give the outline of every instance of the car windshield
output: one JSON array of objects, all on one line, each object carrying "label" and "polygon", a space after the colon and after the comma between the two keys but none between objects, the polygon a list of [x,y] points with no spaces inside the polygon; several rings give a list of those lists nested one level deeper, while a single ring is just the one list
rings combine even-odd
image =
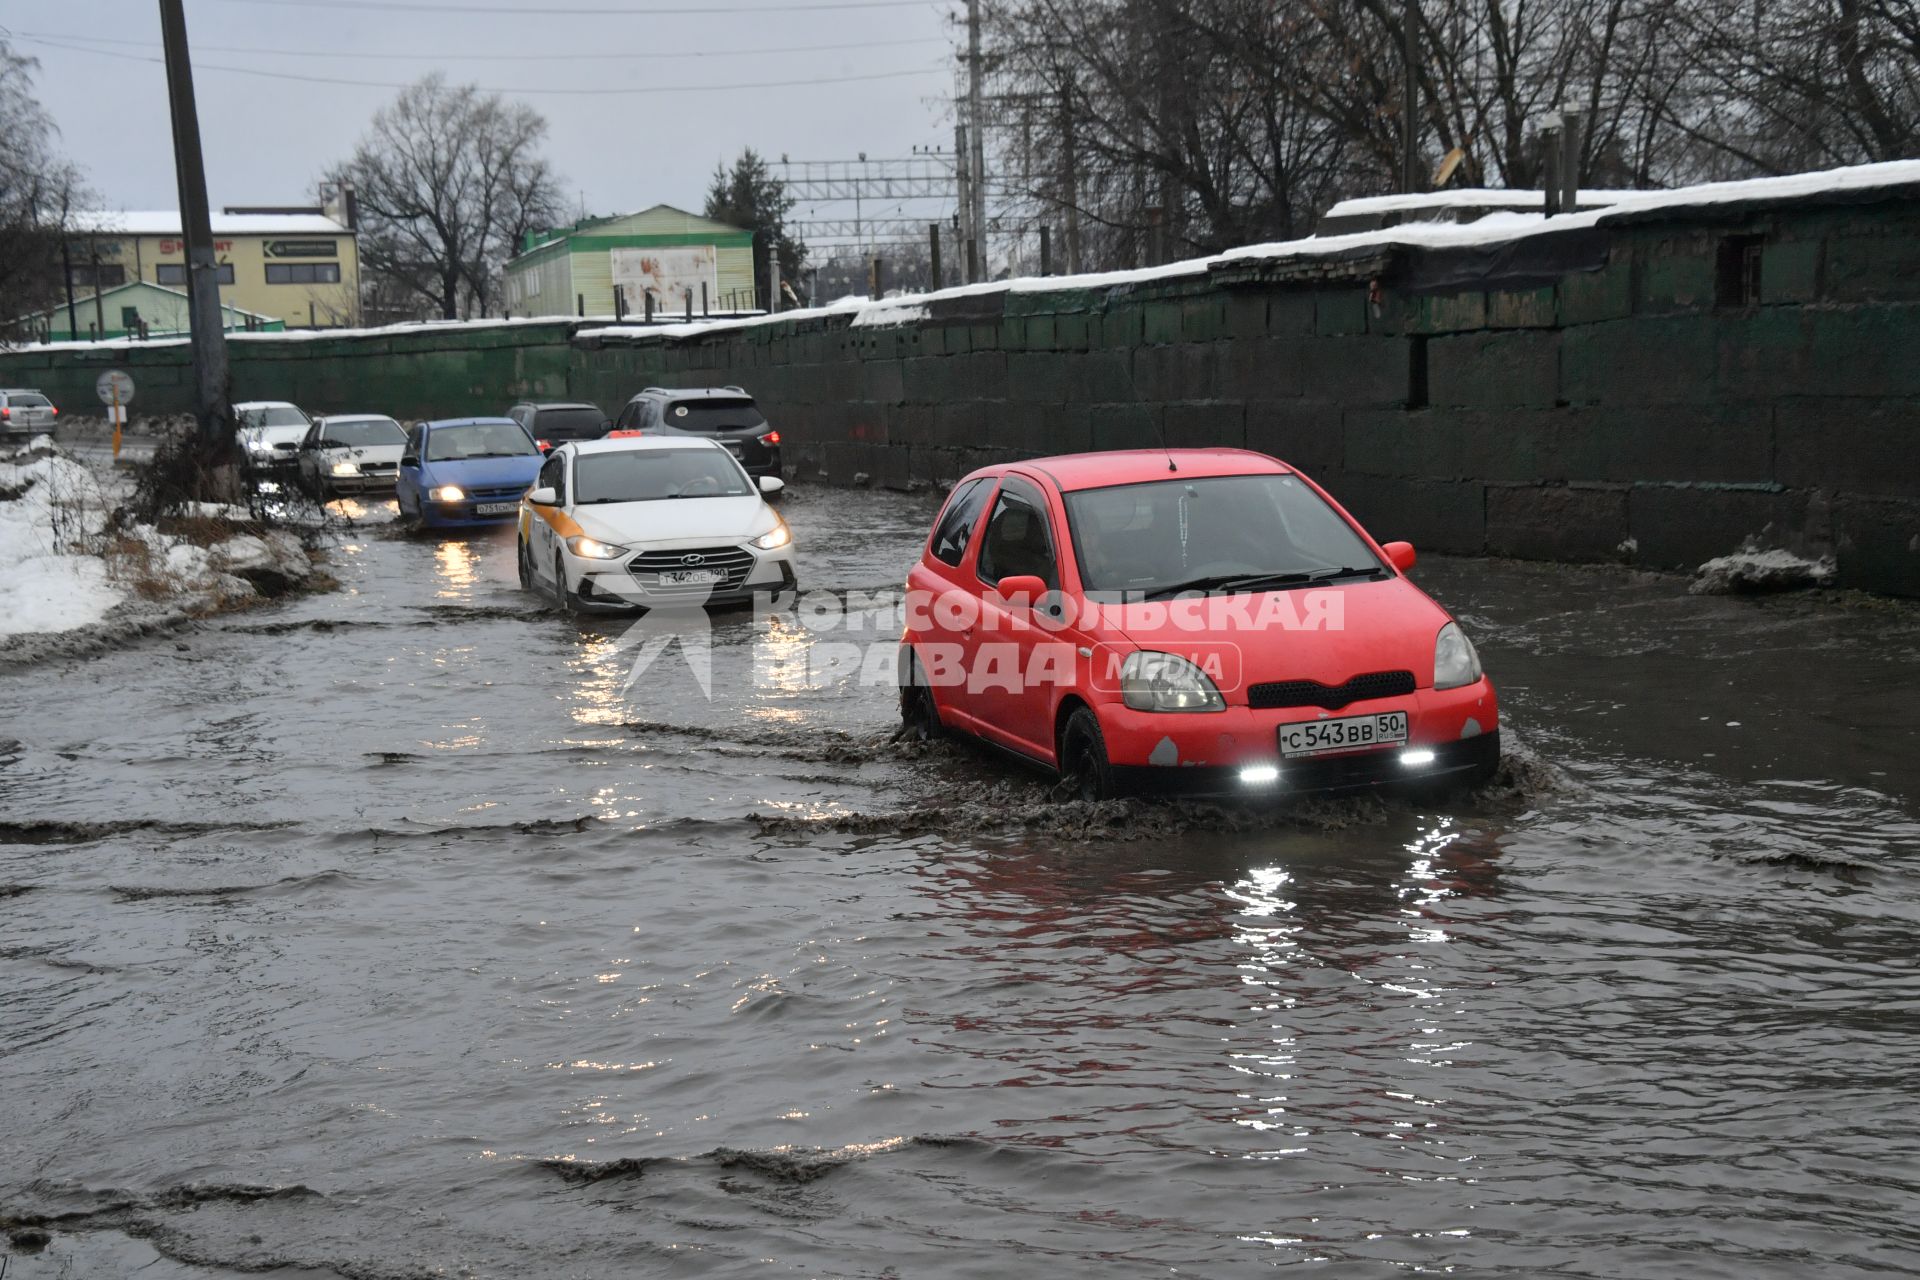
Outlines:
[{"label": "car windshield", "polygon": [[1188,590],[1259,590],[1298,583],[1380,575],[1386,570],[1358,533],[1304,482],[1294,475],[1263,474],[1181,480],[1173,479],[1068,493],[1065,500],[1084,587],[1090,592],[1164,594]]},{"label": "car windshield", "polygon": [[366,419],[349,421],[329,421],[323,430],[324,439],[329,444],[352,447],[404,445],[406,435],[396,422],[389,419]]},{"label": "car windshield", "polygon": [[617,452],[582,454],[574,462],[574,502],[578,505],[687,498],[747,496],[755,492],[743,471],[724,453],[711,447],[683,449],[640,449]]},{"label": "car windshield", "polygon": [[426,461],[453,461],[478,458],[537,455],[538,451],[531,440],[517,424],[510,422],[476,423],[433,428],[428,434]]},{"label": "car windshield", "polygon": [[534,429],[539,437],[550,440],[594,439],[604,435],[607,428],[607,419],[600,410],[589,407],[541,409],[535,418]]},{"label": "car windshield", "polygon": [[308,426],[308,419],[300,410],[291,406],[268,406],[240,410],[239,418],[242,428],[264,428],[269,427]]},{"label": "car windshield", "polygon": [[733,398],[712,398],[675,402],[666,407],[664,423],[675,429],[702,433],[763,427],[767,424],[752,399],[747,397]]}]

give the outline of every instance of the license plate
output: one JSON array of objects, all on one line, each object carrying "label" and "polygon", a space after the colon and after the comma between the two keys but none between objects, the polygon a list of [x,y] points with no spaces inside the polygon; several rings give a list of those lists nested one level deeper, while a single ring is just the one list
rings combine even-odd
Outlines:
[{"label": "license plate", "polygon": [[475,513],[479,515],[494,515],[511,514],[517,512],[519,504],[515,502],[476,503]]},{"label": "license plate", "polygon": [[723,441],[723,446],[731,453],[737,457],[741,455],[742,451],[742,444],[732,441]]},{"label": "license plate", "polygon": [[1281,755],[1291,758],[1352,749],[1405,744],[1408,732],[1408,717],[1406,712],[1386,712],[1374,714],[1282,724],[1277,731]]},{"label": "license plate", "polygon": [[707,569],[661,571],[659,577],[662,586],[696,585],[708,585],[723,582],[726,575],[723,571]]}]

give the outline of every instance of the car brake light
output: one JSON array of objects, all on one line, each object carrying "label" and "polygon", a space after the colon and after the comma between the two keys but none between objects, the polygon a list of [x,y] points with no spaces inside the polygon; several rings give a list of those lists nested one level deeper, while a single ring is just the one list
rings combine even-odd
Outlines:
[{"label": "car brake light", "polygon": [[538,439],[535,443],[542,453],[550,452],[553,446],[549,440],[543,439]]},{"label": "car brake light", "polygon": [[781,437],[777,429],[769,432],[762,438],[765,444],[774,445],[778,445],[781,441]]},{"label": "car brake light", "polygon": [[0,420],[10,419],[11,413],[10,408],[0,407]]}]

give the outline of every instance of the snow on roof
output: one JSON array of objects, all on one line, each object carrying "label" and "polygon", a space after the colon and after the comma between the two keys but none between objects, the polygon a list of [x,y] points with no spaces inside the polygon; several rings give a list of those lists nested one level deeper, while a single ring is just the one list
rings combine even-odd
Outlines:
[{"label": "snow on roof", "polygon": [[[292,234],[353,235],[344,225],[329,217],[317,214],[233,214],[215,213],[210,218],[212,232],[217,235],[260,234]],[[184,235],[179,211],[161,211],[80,211],[73,214],[75,229],[83,233],[141,235]]]}]

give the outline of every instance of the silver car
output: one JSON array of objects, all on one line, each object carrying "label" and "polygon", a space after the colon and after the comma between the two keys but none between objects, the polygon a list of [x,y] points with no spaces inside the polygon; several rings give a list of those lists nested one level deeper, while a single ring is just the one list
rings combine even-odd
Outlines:
[{"label": "silver car", "polygon": [[348,493],[367,493],[393,497],[399,459],[403,452],[407,434],[392,417],[370,414],[331,414],[317,419],[298,447],[301,486],[314,495],[324,497]]},{"label": "silver car", "polygon": [[46,395],[34,389],[0,389],[0,434],[11,436],[30,436],[53,432],[59,411]]}]

